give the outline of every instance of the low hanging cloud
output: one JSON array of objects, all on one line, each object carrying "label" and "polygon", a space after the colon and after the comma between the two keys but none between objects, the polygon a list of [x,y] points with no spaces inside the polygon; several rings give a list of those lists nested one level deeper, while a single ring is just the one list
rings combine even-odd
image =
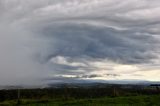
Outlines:
[{"label": "low hanging cloud", "polygon": [[[160,47],[159,26],[160,28],[159,0],[149,1],[151,0],[128,0],[124,1],[118,0],[91,0],[35,0],[33,1],[29,0],[0,0],[0,75],[0,84],[4,85],[9,84],[29,84],[36,83],[38,84],[47,83],[41,79],[53,78],[56,82],[57,75],[65,78],[67,76],[76,76],[71,80],[79,79],[80,77],[87,78],[99,78],[103,80],[110,80],[107,75],[111,75],[115,80],[133,78],[131,79],[150,80],[160,80],[158,75],[155,73],[160,73],[158,70],[160,56],[159,54]],[[142,73],[148,73],[154,72],[153,76]]]}]

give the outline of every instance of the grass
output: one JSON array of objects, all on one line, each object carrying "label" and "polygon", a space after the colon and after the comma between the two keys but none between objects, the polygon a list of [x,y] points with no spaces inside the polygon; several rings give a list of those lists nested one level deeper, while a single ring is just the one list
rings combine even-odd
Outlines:
[{"label": "grass", "polygon": [[[33,100],[25,99],[21,100],[21,105],[18,106],[160,106],[160,95],[141,95],[139,96],[132,96],[116,97],[106,97],[102,98],[88,99],[70,99],[66,100],[62,99],[44,100],[46,99],[40,100]],[[1,103],[0,102],[0,106],[16,106],[16,101],[12,100],[10,101],[5,101]]]}]

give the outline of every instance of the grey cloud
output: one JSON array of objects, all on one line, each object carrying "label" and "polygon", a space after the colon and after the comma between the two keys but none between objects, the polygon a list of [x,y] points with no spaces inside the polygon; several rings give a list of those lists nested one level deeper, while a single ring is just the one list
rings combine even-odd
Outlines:
[{"label": "grey cloud", "polygon": [[104,77],[114,77],[119,76],[121,75],[115,74],[106,74],[102,75],[96,74],[93,74],[89,75],[77,75],[76,78],[91,78]]},{"label": "grey cloud", "polygon": [[62,75],[51,77],[52,78],[43,79],[46,80],[57,80],[62,81],[62,79],[69,80],[77,80],[84,79],[84,81],[87,77],[89,79],[93,78],[97,78],[100,77],[98,78],[107,77],[116,77],[121,75],[115,74],[103,74],[105,75],[97,74],[91,74],[89,75],[85,74],[87,75],[83,74],[79,74],[81,75],[76,75],[71,77],[61,76]]},{"label": "grey cloud", "polygon": [[[24,0],[0,0],[0,59],[0,84],[24,83],[29,83],[39,79],[55,74],[60,74],[65,75],[69,74],[74,75],[88,75],[88,73],[98,69],[88,64],[88,62],[95,61],[100,61],[106,59],[115,63],[130,65],[144,64],[153,65],[154,67],[154,61],[158,61],[160,57],[159,54],[159,45],[160,41],[159,34],[160,34],[159,29],[160,24],[159,19],[160,18],[159,11],[159,0],[149,1],[151,0],[127,0],[125,1],[117,0],[78,0]],[[66,59],[65,64],[55,63],[50,61],[57,56],[61,56]],[[113,71],[112,68],[107,67],[109,71]],[[97,77],[93,75],[87,77]],[[85,64],[81,66],[79,63]]]},{"label": "grey cloud", "polygon": [[39,33],[42,34],[42,38],[47,39],[50,41],[50,45],[52,45],[47,52],[49,54],[45,54],[44,57],[39,57],[37,58],[42,58],[42,60],[49,60],[54,57],[59,55],[60,56],[76,58],[87,56],[93,58],[107,58],[114,61],[118,61],[122,63],[128,64],[137,63],[149,62],[149,60],[156,57],[148,52],[149,51],[155,46],[154,43],[158,42],[151,36],[140,34],[142,35],[136,35],[136,33],[131,31],[118,31],[114,29],[110,28],[100,28],[88,25],[78,24],[72,24],[66,23],[68,24],[63,24],[58,27],[58,24],[55,28],[54,24],[53,26],[49,26],[43,29],[44,28],[41,29]]}]

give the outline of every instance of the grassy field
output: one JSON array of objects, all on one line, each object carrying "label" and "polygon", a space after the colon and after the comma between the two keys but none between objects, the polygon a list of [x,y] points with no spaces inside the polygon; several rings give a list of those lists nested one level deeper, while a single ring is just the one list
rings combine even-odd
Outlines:
[{"label": "grassy field", "polygon": [[[46,99],[40,100],[33,100],[25,99],[21,100],[21,102],[19,106],[160,106],[160,95],[142,95],[140,96],[132,96],[116,97],[105,97],[101,98],[87,99],[70,99],[66,100],[60,99],[44,100]],[[16,101],[12,100],[10,101],[5,101],[1,103],[0,102],[0,106],[14,106],[16,105]]]},{"label": "grassy field", "polygon": [[[107,86],[83,87],[76,88],[72,87],[49,88],[41,89],[23,89],[19,90],[15,89],[7,90],[0,90],[0,106],[160,106],[160,89],[156,87],[147,86],[143,86],[131,85],[132,86],[126,85],[105,85]],[[17,102],[17,98],[20,98],[19,103]]]}]

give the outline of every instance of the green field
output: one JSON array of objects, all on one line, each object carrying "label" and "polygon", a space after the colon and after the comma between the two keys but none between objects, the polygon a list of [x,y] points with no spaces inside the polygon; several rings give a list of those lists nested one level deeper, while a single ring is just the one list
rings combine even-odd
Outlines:
[{"label": "green field", "polygon": [[[105,97],[101,98],[87,99],[72,99],[66,100],[60,99],[44,100],[46,99],[40,100],[34,100],[24,99],[20,101],[20,105],[18,106],[160,106],[160,95],[142,95],[140,96],[132,96],[116,97]],[[5,101],[0,103],[0,106],[12,106],[16,105],[16,101],[14,100],[10,100],[12,101]]]},{"label": "green field", "polygon": [[76,88],[72,87],[49,88],[39,89],[22,89],[18,90],[16,89],[4,90],[0,90],[0,106],[160,106],[160,91],[159,87],[144,86],[130,85],[105,85],[107,86],[103,86],[85,87],[80,87]]}]

